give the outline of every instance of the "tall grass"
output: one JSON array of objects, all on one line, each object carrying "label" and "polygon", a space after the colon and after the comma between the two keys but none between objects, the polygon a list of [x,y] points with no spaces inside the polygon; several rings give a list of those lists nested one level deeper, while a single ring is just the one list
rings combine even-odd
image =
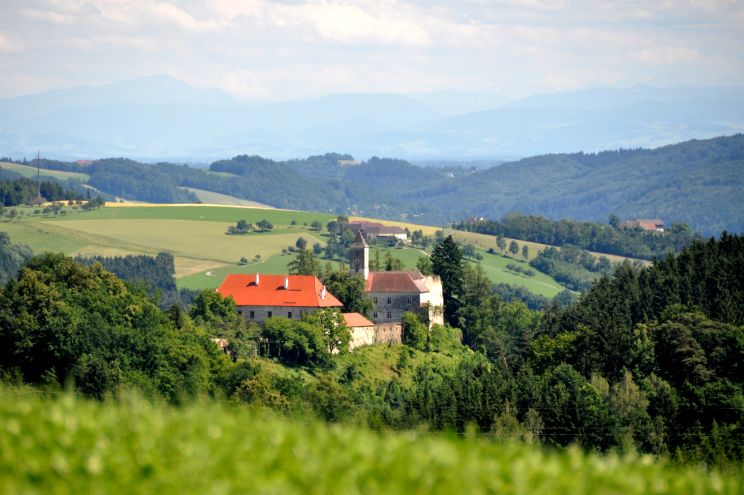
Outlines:
[{"label": "tall grass", "polygon": [[428,493],[588,494],[593,493],[634,494],[743,493],[742,472],[722,474],[672,465],[643,456],[620,457],[586,454],[579,450],[547,451],[526,444],[493,442],[488,439],[416,432],[374,432],[347,426],[304,423],[241,407],[205,401],[182,407],[165,406],[135,397],[103,403],[84,400],[68,392],[48,397],[28,389],[0,388],[0,494],[48,493],[65,494],[114,493],[151,493],[161,495],[189,493],[363,494]]}]

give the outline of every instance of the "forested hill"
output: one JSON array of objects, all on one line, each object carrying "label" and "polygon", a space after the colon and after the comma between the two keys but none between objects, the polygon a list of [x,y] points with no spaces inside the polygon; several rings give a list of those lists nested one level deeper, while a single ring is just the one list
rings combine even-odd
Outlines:
[{"label": "forested hill", "polygon": [[741,199],[744,195],[744,135],[700,140],[695,140],[651,150],[632,150],[610,151],[594,154],[562,154],[538,156],[509,163],[452,181],[448,186],[421,192],[414,198],[424,204],[435,204],[443,211],[451,211],[448,221],[457,220],[457,216],[481,216],[497,219],[508,212],[542,215],[553,219],[606,220],[611,213],[623,218],[660,218],[669,224],[676,222],[686,223],[705,234],[713,234],[724,230],[744,232],[744,210],[741,206]]},{"label": "forested hill", "polygon": [[208,171],[166,163],[147,165],[124,159],[98,160],[87,166],[64,162],[44,161],[44,168],[86,173],[92,186],[114,196],[154,202],[190,202],[197,198],[181,188],[188,187],[217,192],[282,208],[351,213],[383,218],[399,219],[403,217],[430,224],[458,222],[467,217],[499,218],[510,212],[538,215],[551,219],[606,221],[611,213],[621,218],[660,218],[668,224],[685,223],[706,235],[715,235],[723,231],[744,232],[744,210],[740,205],[744,192],[744,134],[705,140],[695,140],[651,150],[644,149],[537,156],[475,172],[463,169],[444,170],[416,166],[402,160],[374,157],[364,162],[354,161],[352,156],[334,153],[281,162],[257,156],[242,155],[213,163]]}]

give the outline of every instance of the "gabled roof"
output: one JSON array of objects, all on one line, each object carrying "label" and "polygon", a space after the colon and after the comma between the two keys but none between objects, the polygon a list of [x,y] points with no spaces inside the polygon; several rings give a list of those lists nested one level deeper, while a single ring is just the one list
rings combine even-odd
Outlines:
[{"label": "gabled roof", "polygon": [[406,293],[424,293],[429,292],[426,286],[423,275],[418,272],[407,272],[386,271],[382,272],[370,272],[366,281],[365,292],[383,292]]},{"label": "gabled roof", "polygon": [[370,321],[365,317],[357,312],[352,313],[343,313],[342,315],[345,321],[346,326],[350,328],[357,327],[363,327],[374,326],[374,323]]},{"label": "gabled roof", "polygon": [[[295,275],[258,275],[259,281],[256,285],[256,275],[229,274],[216,291],[226,297],[231,295],[237,306],[276,306],[299,307],[339,307],[344,306],[337,298],[327,291],[321,282],[315,276]],[[283,287],[287,278],[287,289]]]},{"label": "gabled roof", "polygon": [[648,231],[652,231],[664,228],[664,222],[660,219],[634,219],[623,222],[622,226],[639,227]]}]

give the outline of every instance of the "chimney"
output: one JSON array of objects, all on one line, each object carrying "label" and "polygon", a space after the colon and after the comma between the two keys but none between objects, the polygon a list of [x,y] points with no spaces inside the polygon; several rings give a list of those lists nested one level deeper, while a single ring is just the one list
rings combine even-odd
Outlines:
[{"label": "chimney", "polygon": [[284,289],[286,290],[288,289],[289,281],[288,276],[285,275],[284,282]]},{"label": "chimney", "polygon": [[259,273],[256,273],[255,276],[255,285],[258,286],[260,281]]},{"label": "chimney", "polygon": [[324,300],[326,293],[326,288],[324,285],[321,291],[321,295],[320,293],[321,300]]}]

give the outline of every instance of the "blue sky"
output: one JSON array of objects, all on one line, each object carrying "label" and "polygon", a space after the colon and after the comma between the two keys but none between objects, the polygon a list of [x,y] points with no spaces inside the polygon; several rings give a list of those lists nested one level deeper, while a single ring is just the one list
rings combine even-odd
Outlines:
[{"label": "blue sky", "polygon": [[306,98],[337,92],[412,92],[450,90],[489,92],[511,98],[537,93],[610,86],[653,85],[735,85],[744,80],[744,2],[707,0],[611,1],[474,0],[470,1],[293,1],[279,2],[220,0],[203,1],[111,0],[0,0],[0,62],[3,68],[0,80],[0,97],[84,84],[100,84],[158,74],[168,74],[198,87],[218,87],[241,99],[270,100]]}]

